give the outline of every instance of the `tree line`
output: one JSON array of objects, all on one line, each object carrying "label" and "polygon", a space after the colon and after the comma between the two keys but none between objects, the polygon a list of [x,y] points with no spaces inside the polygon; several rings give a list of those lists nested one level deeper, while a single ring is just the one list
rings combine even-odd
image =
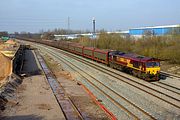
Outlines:
[{"label": "tree line", "polygon": [[158,58],[162,60],[166,60],[170,62],[171,63],[176,63],[180,64],[180,35],[174,34],[175,35],[159,36],[143,36],[142,38],[136,39],[132,37],[124,37],[118,34],[108,34],[104,32],[99,35],[99,38],[92,40],[88,38],[80,38],[75,41],[78,42],[85,46],[89,46],[98,48],[103,49],[119,50],[125,52],[129,52],[138,54],[146,56]]},{"label": "tree line", "polygon": [[[99,35],[97,39],[92,39],[85,37],[83,37],[73,40],[73,42],[78,42],[85,46],[89,46],[98,48],[102,49],[106,49],[119,50],[125,52],[130,52],[146,56],[158,58],[162,60],[166,60],[170,62],[171,63],[176,63],[180,64],[180,34],[176,34],[177,30],[171,34],[170,34],[163,36],[157,36],[147,33],[143,35],[143,37],[137,39],[129,36],[122,36],[118,34],[113,33],[111,34],[106,34],[108,33],[104,31],[106,30],[101,30]],[[35,34],[28,33],[24,32],[20,33],[21,34],[17,33],[16,34],[22,37],[37,39],[46,39],[50,40],[54,39],[54,34],[66,34],[71,33],[69,34],[82,33],[90,32],[88,30],[85,32],[86,31],[71,30],[71,31],[64,29],[55,29],[51,31],[41,31],[41,33]],[[180,29],[178,29],[179,33]]]}]

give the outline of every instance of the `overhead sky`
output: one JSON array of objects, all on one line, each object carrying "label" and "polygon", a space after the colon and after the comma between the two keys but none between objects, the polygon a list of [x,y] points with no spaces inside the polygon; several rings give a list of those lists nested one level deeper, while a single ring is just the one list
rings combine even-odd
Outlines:
[{"label": "overhead sky", "polygon": [[92,30],[92,18],[95,17],[96,21],[96,29],[104,29],[109,31],[122,30],[128,30],[129,28],[149,26],[162,25],[180,24],[180,0],[0,0],[0,31],[19,32],[23,31],[30,32],[38,32],[43,29],[44,30],[52,29],[57,28],[61,28],[68,29],[68,16],[70,19],[70,28],[78,30]]}]

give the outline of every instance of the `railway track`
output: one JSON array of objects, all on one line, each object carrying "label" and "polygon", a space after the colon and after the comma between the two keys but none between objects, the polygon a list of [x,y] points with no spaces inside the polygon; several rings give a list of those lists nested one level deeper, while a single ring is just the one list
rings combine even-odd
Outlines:
[{"label": "railway track", "polygon": [[[160,99],[178,108],[180,108],[180,106],[179,106],[175,104],[173,103],[175,102],[171,102],[159,97],[159,96],[153,94],[149,92],[148,91],[136,86],[133,84],[131,84],[131,83],[118,78],[118,77],[122,77],[132,81],[133,82],[137,84],[145,87],[153,91],[168,97],[176,101],[180,102],[180,99],[175,98],[170,95],[167,94],[157,90],[153,88],[146,85],[147,83],[143,84],[141,81],[141,83],[132,79],[133,78],[126,77],[115,72],[111,71],[108,69],[103,68],[101,66],[98,66],[87,61],[86,62],[78,57],[77,57],[73,55],[65,53],[67,52],[62,52],[62,51],[60,52],[66,55],[70,56],[79,61],[83,63],[87,64],[92,67],[98,69],[98,70],[103,72],[118,79],[119,80],[129,84],[147,93]],[[159,84],[163,84],[164,83],[155,84],[150,82],[150,83],[148,82],[148,84],[151,84],[155,86],[157,86],[169,91],[170,91],[178,95],[180,95],[179,92],[177,92],[173,90],[167,88],[159,85]],[[174,87],[172,88],[179,89],[175,87]],[[111,74],[113,73],[114,75]],[[101,70],[100,68],[101,68],[102,68]],[[172,87],[171,85],[170,87]],[[105,69],[103,70],[102,69],[103,69]],[[118,76],[115,76],[116,75]]]},{"label": "railway track", "polygon": [[[153,84],[155,86],[160,87],[164,89],[175,93],[179,95],[180,95],[179,91],[180,89],[177,87],[161,82],[157,82],[159,83],[155,84],[152,82],[148,82],[148,84]],[[166,77],[175,78],[180,78],[180,76],[174,75],[175,74],[170,74],[165,72],[161,72],[162,75],[166,75]],[[80,61],[79,57],[77,57],[73,55],[70,56],[73,56],[73,58],[77,59],[75,60],[79,59]],[[160,93],[166,95],[164,96],[169,96],[173,99],[171,96],[172,95],[167,95],[163,93]],[[62,53],[65,54],[69,56],[70,54],[67,54],[66,52]],[[89,61],[85,61],[88,62],[91,64],[92,64],[92,62],[90,63]],[[121,75],[119,75],[122,77],[125,77]],[[136,78],[140,80],[142,79]],[[82,61],[83,62],[84,64],[84,61]],[[113,73],[115,73],[114,71]]]},{"label": "railway track", "polygon": [[180,80],[180,76],[178,75],[173,74],[162,71],[160,72],[161,74],[162,75],[166,77],[175,78],[177,78],[177,80]]},{"label": "railway track", "polygon": [[[167,90],[173,92],[177,94],[179,94],[179,92],[176,92],[180,90],[179,88],[168,84],[164,83],[160,81],[159,80],[158,84],[155,84],[152,82],[148,82],[149,84],[153,84],[155,86],[157,86]],[[177,78],[179,81],[180,76],[172,74],[169,74],[165,72],[161,72],[162,75],[165,75],[166,73],[166,77],[170,77],[171,75],[171,78]],[[70,55],[73,56],[76,60],[80,58],[76,56],[74,56],[76,55]],[[68,54],[65,52],[63,54],[69,55],[71,54]],[[88,62],[91,64],[92,64],[92,62],[90,63],[89,61],[85,61]],[[142,79],[136,78],[140,80]]]},{"label": "railway track", "polygon": [[52,73],[48,68],[44,60],[39,54],[39,53],[36,52],[37,57],[43,70],[47,80],[51,88],[58,103],[63,112],[64,115],[67,120],[82,120],[87,119],[85,115],[84,117],[81,112],[76,106],[69,96],[67,95],[66,94],[62,87],[55,79],[54,75]]},{"label": "railway track", "polygon": [[[165,101],[172,105],[174,105],[174,104],[169,103],[171,102]],[[54,57],[58,56],[56,55],[58,54],[54,53],[55,54]],[[162,99],[160,97],[156,96],[157,97],[160,99]],[[153,118],[155,117],[150,117]],[[81,62],[83,62],[82,60]],[[134,87],[136,87],[135,85]],[[141,90],[143,90],[142,88]],[[51,54],[51,53],[50,52],[50,54]],[[82,70],[81,69],[81,71],[82,71]],[[103,70],[103,72],[104,72],[104,71]],[[106,72],[106,74],[107,74],[107,73]],[[101,82],[101,84],[102,84],[102,83]],[[146,90],[146,92],[147,92],[147,91]],[[150,94],[150,93],[149,92],[149,94]],[[177,105],[175,105],[175,106],[176,106]],[[151,115],[150,114],[150,116],[151,116]]]},{"label": "railway track", "polygon": [[[62,61],[67,64],[70,64],[71,69],[73,69],[86,79],[86,81],[92,85],[93,87],[94,88],[100,92],[102,94],[103,94],[111,100],[111,102],[115,104],[117,107],[121,109],[127,113],[135,119],[140,119],[137,116],[122,105],[109,95],[105,92],[102,90],[102,86],[103,87],[109,91],[113,94],[117,96],[120,99],[122,99],[129,104],[132,105],[133,109],[137,109],[142,113],[140,114],[144,114],[150,118],[150,119],[155,120],[155,117],[154,117],[145,111],[141,108],[137,106],[133,103],[128,100],[124,97],[120,95],[115,91],[113,90],[109,87],[105,85],[101,82],[91,75],[90,75],[87,73],[78,72],[76,69],[73,68],[76,68],[80,70],[78,71],[84,71],[81,68],[76,66],[70,62],[66,62],[68,61],[62,57],[55,55],[57,54],[51,53],[49,53],[53,55],[53,57],[60,59]],[[99,87],[89,80],[90,79],[85,76],[88,76],[101,85],[101,87]]]},{"label": "railway track", "polygon": [[180,83],[180,76],[165,72],[162,71],[161,74],[163,76],[165,76],[166,80],[164,80],[164,78],[161,80],[155,83],[159,86],[165,87],[165,89],[169,89],[171,92],[171,90],[175,92],[174,93],[180,94],[180,87],[178,86]]},{"label": "railway track", "polygon": [[168,86],[177,90],[180,91],[180,88],[176,87],[173,86],[162,82],[157,82],[163,85]]},{"label": "railway track", "polygon": [[[170,98],[178,102],[179,102],[179,99],[173,97],[167,94],[156,90],[148,86],[133,80],[134,79],[130,78],[120,75],[114,70],[113,71],[105,68],[106,67],[102,67],[95,64],[93,64],[87,60],[82,60],[81,58],[74,55],[70,53],[65,52],[63,51],[64,52],[60,51],[65,55],[70,56],[77,60],[78,61],[83,62],[83,63],[88,65],[102,72],[104,72],[109,75],[117,79],[139,89],[140,90],[141,90],[155,97],[156,97],[161,100],[173,106],[178,108],[179,109],[180,107],[175,102],[175,104],[171,101],[165,99],[153,94],[147,90],[145,90],[140,87],[138,87],[134,84],[131,83],[135,83],[137,84],[148,88],[149,89],[150,89],[155,92],[159,92],[158,93]],[[155,117],[151,115],[147,112],[134,104],[135,103],[132,103],[134,107],[136,106],[136,108],[140,110],[144,114],[148,116],[152,119],[155,119]],[[165,86],[163,87],[159,85],[154,85],[170,91],[175,93],[175,94],[179,95],[179,93],[174,91],[175,90],[169,89],[168,90]],[[134,114],[130,111],[125,111],[135,118],[138,116],[134,115],[132,115]],[[124,78],[130,80],[132,81],[126,81],[119,78],[119,77]],[[94,88],[98,89],[97,86],[96,86],[91,83],[92,86],[94,86]],[[53,53],[54,55],[54,57],[57,57],[57,53]],[[127,99],[122,96],[119,98],[123,99]],[[101,84],[103,87],[103,83],[98,83]],[[51,49],[58,50],[54,48],[53,48]],[[105,87],[107,88],[105,89],[111,89],[109,88]],[[92,81],[88,81],[89,83]],[[153,84],[153,85],[155,84],[151,83],[149,84]],[[172,87],[174,86],[170,86],[168,87]],[[122,108],[120,109],[124,109],[124,110],[126,109]],[[100,90],[99,90],[99,91],[103,92]],[[117,91],[116,94],[118,94]],[[130,100],[129,103],[131,103]],[[59,50],[57,51],[60,52]],[[51,54],[52,54],[52,53],[48,53]],[[112,89],[111,91],[113,92]],[[117,102],[112,102],[115,103]],[[63,59],[62,57],[61,59]],[[93,77],[92,75],[91,77]],[[174,89],[176,89],[175,87]]]},{"label": "railway track", "polygon": [[175,93],[179,95],[180,95],[180,88],[175,87],[165,83],[159,82],[154,82],[149,84],[153,84],[154,85],[162,88]]}]

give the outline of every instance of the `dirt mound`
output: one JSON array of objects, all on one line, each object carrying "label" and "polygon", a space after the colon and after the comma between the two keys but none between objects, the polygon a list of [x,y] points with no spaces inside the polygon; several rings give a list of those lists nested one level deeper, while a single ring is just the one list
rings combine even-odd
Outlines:
[{"label": "dirt mound", "polygon": [[14,45],[17,43],[13,40],[9,40],[4,43]]},{"label": "dirt mound", "polygon": [[19,84],[20,85],[22,82],[21,77],[20,79],[17,75],[13,74],[8,78],[7,77],[8,81],[7,84],[0,88],[0,113],[5,109],[5,105],[6,105],[8,101],[13,101],[14,93],[14,92],[17,88]]},{"label": "dirt mound", "polygon": [[3,41],[0,40],[0,45],[3,44]]}]

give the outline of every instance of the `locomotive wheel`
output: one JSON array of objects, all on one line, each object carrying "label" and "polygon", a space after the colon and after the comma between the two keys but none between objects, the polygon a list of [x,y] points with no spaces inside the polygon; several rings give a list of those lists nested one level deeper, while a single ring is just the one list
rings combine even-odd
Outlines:
[{"label": "locomotive wheel", "polygon": [[145,81],[151,81],[151,80],[148,76],[147,78],[146,76]]},{"label": "locomotive wheel", "polygon": [[142,73],[139,71],[137,74],[138,78],[141,78],[142,77]]},{"label": "locomotive wheel", "polygon": [[133,69],[132,74],[133,76],[137,77],[138,75],[138,73],[134,70]]}]

